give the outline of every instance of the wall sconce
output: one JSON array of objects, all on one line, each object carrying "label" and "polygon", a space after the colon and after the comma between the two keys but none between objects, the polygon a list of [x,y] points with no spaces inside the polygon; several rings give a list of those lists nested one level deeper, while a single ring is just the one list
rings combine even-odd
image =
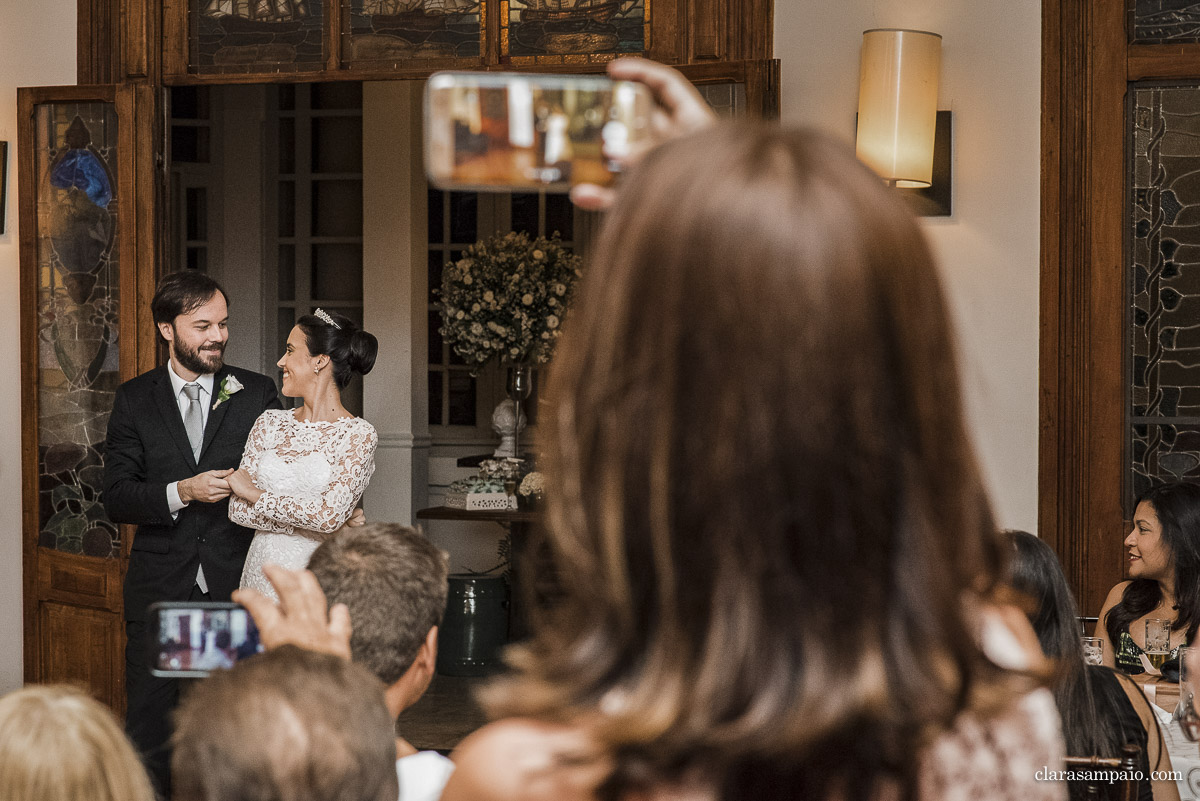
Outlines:
[{"label": "wall sconce", "polygon": [[894,29],[872,29],[864,32],[860,72],[858,123],[856,148],[858,157],[880,175],[888,185],[904,190],[914,198],[917,212],[926,216],[950,215],[950,112],[936,110],[941,56],[941,35],[929,32]]}]

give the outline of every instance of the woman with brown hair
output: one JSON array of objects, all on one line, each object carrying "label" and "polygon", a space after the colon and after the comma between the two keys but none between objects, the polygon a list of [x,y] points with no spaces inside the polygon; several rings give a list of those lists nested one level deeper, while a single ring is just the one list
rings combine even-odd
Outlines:
[{"label": "woman with brown hair", "polygon": [[111,711],[79,690],[62,686],[32,686],[0,697],[0,799],[7,801],[153,801],[154,795],[148,777],[133,748]]},{"label": "woman with brown hair", "polygon": [[513,674],[491,687],[484,700],[499,720],[463,743],[444,798],[605,799],[1021,799],[1062,799],[1063,784],[1036,780],[1037,771],[1060,762],[1063,749],[1051,697],[1014,669],[1032,667],[1028,621],[998,612],[984,602],[1000,579],[1002,554],[963,421],[951,327],[930,251],[910,211],[846,147],[820,135],[759,124],[717,127],[662,145],[631,171],[606,219],[552,368],[545,454],[551,483],[548,535],[563,593],[536,623],[533,639],[512,651]]}]

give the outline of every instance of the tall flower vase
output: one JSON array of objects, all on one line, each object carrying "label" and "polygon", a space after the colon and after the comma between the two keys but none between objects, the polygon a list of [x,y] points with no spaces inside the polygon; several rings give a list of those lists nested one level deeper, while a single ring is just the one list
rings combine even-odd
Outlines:
[{"label": "tall flower vase", "polygon": [[527,416],[523,414],[522,407],[523,403],[530,396],[532,388],[532,371],[529,365],[519,363],[513,365],[508,371],[507,384],[506,388],[510,399],[514,402],[517,425],[514,431],[514,457],[521,459],[520,438],[520,432],[524,427]]}]

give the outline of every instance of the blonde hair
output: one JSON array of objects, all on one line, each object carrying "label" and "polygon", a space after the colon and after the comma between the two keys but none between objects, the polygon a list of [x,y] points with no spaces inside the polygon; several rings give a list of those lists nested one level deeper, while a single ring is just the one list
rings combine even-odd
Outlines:
[{"label": "blonde hair", "polygon": [[111,711],[78,689],[67,686],[31,686],[0,697],[0,799],[7,801],[153,801],[154,795],[148,778],[133,748]]}]

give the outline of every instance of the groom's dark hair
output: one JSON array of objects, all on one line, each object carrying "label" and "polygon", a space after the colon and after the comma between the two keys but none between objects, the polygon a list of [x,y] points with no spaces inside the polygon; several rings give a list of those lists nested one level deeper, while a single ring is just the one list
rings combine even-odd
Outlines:
[{"label": "groom's dark hair", "polygon": [[310,558],[308,569],[314,573],[330,605],[343,602],[349,609],[352,627],[351,648],[353,661],[367,667],[388,686],[399,680],[411,666],[432,627],[440,624],[447,598],[448,556],[434,545],[417,529],[393,523],[369,523],[359,527],[346,527],[319,546]]},{"label": "groom's dark hair", "polygon": [[206,274],[197,270],[186,270],[167,274],[160,279],[151,303],[152,316],[156,326],[160,323],[172,324],[179,315],[187,314],[208,301],[219,291],[228,305],[229,301],[228,295],[217,281]]}]

